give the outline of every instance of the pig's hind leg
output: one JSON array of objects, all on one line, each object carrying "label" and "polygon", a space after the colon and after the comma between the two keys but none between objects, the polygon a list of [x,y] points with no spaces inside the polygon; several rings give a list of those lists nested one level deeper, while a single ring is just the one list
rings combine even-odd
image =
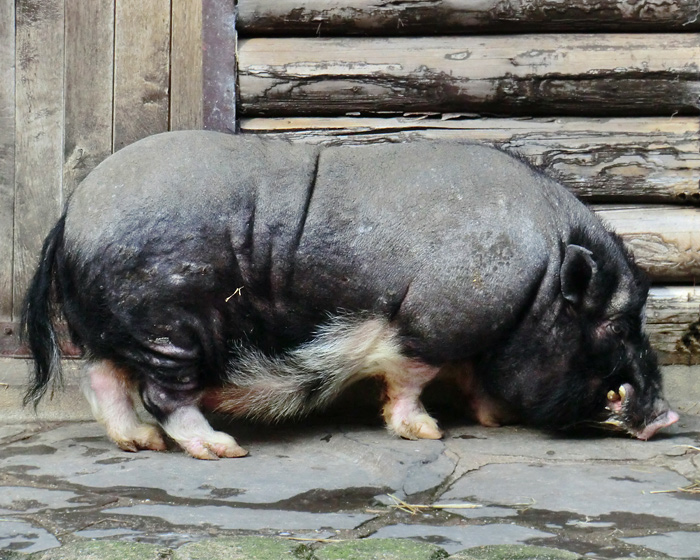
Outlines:
[{"label": "pig's hind leg", "polygon": [[199,407],[202,391],[184,386],[180,387],[171,383],[167,387],[152,377],[147,377],[142,384],[141,395],[147,410],[154,416],[168,436],[193,457],[206,460],[214,460],[225,457],[229,458],[246,456],[248,452],[239,446],[233,437],[225,433],[214,430],[202,413]]},{"label": "pig's hind leg", "polygon": [[[141,449],[164,451],[167,447],[158,427],[141,421],[134,408],[133,394],[135,390],[132,378],[127,371],[108,360],[90,362],[84,369],[81,387],[91,407],[94,416],[105,428],[109,437],[123,450],[135,452]],[[147,410],[156,417],[165,433],[193,457],[201,459],[217,459],[221,457],[239,457],[248,454],[228,434],[214,431],[197,407],[197,397],[166,389],[146,380],[142,388],[142,394]]]},{"label": "pig's hind leg", "polygon": [[203,415],[198,406],[190,405],[175,409],[165,420],[161,425],[167,434],[174,440],[187,452],[195,458],[207,460],[215,460],[221,458],[230,458],[246,456],[248,452],[237,444],[234,438],[225,433],[214,430]]},{"label": "pig's hind leg", "polygon": [[101,360],[88,363],[84,369],[81,381],[81,388],[92,410],[94,416],[105,428],[109,437],[123,450],[135,452],[142,448],[161,451],[166,449],[166,445],[157,426],[141,422],[134,408],[133,393],[135,388],[128,373],[109,360]]}]

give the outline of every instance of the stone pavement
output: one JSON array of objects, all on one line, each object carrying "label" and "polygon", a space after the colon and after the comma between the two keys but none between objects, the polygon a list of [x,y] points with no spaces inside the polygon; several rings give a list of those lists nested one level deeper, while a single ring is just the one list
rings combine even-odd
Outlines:
[{"label": "stone pavement", "polygon": [[0,559],[211,559],[223,558],[386,559],[408,560],[489,558],[700,558],[700,492],[692,487],[700,478],[700,368],[666,368],[667,395],[682,417],[678,425],[649,442],[594,434],[560,435],[517,427],[487,428],[465,424],[449,414],[436,414],[448,432],[442,441],[403,441],[386,434],[373,407],[356,410],[345,405],[342,415],[325,415],[300,424],[265,427],[238,422],[225,426],[250,453],[249,457],[211,462],[193,460],[179,451],[126,453],[111,445],[95,422],[70,420],[84,417],[84,407],[69,387],[59,419],[36,421],[2,401],[4,420],[0,425]]}]

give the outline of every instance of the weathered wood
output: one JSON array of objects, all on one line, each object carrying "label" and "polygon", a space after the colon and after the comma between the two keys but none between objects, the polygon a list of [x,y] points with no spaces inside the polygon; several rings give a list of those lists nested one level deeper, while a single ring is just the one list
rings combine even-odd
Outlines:
[{"label": "weathered wood", "polygon": [[251,0],[239,1],[238,29],[242,36],[262,36],[417,35],[477,33],[493,32],[506,33],[569,31],[591,32],[596,31],[691,31],[700,29],[697,0],[637,0],[628,2],[621,0],[488,0],[402,0]]},{"label": "weathered wood", "polygon": [[[653,348],[658,352],[661,364],[700,364],[700,292],[692,286],[655,286],[651,288],[647,305],[647,329]],[[18,340],[19,324],[10,322],[0,322],[0,357],[29,357],[28,349]],[[68,357],[80,357],[80,350],[75,346],[67,343],[66,329],[62,327],[63,351]]]},{"label": "weathered wood", "polygon": [[115,54],[113,147],[115,151],[139,139],[168,129],[170,44],[170,0],[152,0],[146,3],[139,0],[120,0],[116,2],[115,23]]},{"label": "weathered wood", "polygon": [[594,206],[595,213],[621,236],[633,253],[637,262],[655,282],[694,282],[700,278],[700,209],[664,206]]},{"label": "weathered wood", "polygon": [[202,34],[203,40],[203,84],[204,128],[210,130],[235,132],[237,115],[236,110],[236,51],[237,47],[236,24],[234,3],[229,0],[202,0],[203,20]]},{"label": "weathered wood", "polygon": [[354,144],[365,143],[397,142],[414,138],[451,138],[488,142],[524,156],[535,165],[558,177],[577,196],[590,202],[628,201],[666,203],[700,204],[700,117],[673,118],[586,119],[582,118],[534,119],[471,119],[458,115],[424,115],[413,117],[387,118],[264,118],[242,119],[240,125],[242,132],[269,134],[306,142]]},{"label": "weathered wood", "polygon": [[319,38],[249,39],[238,42],[238,77],[241,116],[328,116],[359,112],[370,114],[381,112],[478,112],[482,114],[573,115],[601,116],[697,114],[700,91],[698,64],[700,57],[700,35],[689,34],[655,34],[652,42],[645,34],[598,34],[385,38]]},{"label": "weathered wood", "polygon": [[682,364],[693,365],[700,364],[700,292],[693,286],[655,286],[651,288],[647,306],[647,330],[652,345],[658,353],[661,364]]},{"label": "weathered wood", "polygon": [[113,66],[114,44],[114,0],[93,0],[86,2],[79,0],[65,0],[65,110],[63,185],[64,196],[68,196],[81,180],[100,162],[111,153],[112,145]]},{"label": "weathered wood", "polygon": [[10,320],[12,316],[13,231],[13,218],[15,194],[15,180],[14,175],[15,159],[14,155],[15,129],[15,17],[14,1],[10,0],[0,0],[0,320]]},{"label": "weathered wood", "polygon": [[199,129],[203,128],[203,103],[202,90],[203,86],[202,59],[202,0],[172,0],[170,91],[170,130]]},{"label": "weathered wood", "polygon": [[64,65],[64,0],[23,0],[16,3],[16,116],[15,173],[14,264],[13,298],[14,316],[19,316],[23,296],[37,262],[44,238],[59,215],[62,206],[61,185],[63,154],[62,144]]},{"label": "weathered wood", "polygon": [[[29,348],[24,342],[20,340],[20,332],[21,328],[19,322],[0,321],[0,357],[11,357],[26,358],[30,356]],[[78,357],[82,356],[82,352],[80,348],[70,342],[67,326],[61,323],[58,327],[59,342],[63,357]]]}]

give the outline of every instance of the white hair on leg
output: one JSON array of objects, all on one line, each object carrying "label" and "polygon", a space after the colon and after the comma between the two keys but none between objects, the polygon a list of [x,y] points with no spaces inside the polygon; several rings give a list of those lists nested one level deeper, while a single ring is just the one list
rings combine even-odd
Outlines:
[{"label": "white hair on leg", "polygon": [[400,349],[395,332],[386,320],[354,316],[338,316],[319,328],[314,339],[280,356],[268,356],[255,349],[241,349],[235,361],[230,365],[227,385],[207,390],[203,400],[207,406],[228,414],[272,421],[297,417],[327,405],[349,385],[361,379],[381,374],[385,357],[399,355]]},{"label": "white hair on leg", "polygon": [[82,371],[80,386],[90,406],[95,419],[105,427],[108,435],[121,449],[134,452],[140,449],[165,450],[166,445],[157,427],[153,425],[142,422],[136,414],[132,397],[133,387],[128,373],[109,360],[90,361]]},{"label": "white hair on leg", "polygon": [[233,437],[225,433],[216,431],[212,428],[197,406],[191,405],[176,408],[166,419],[162,424],[163,430],[189,454],[198,459],[213,460],[223,457],[241,457],[247,455],[247,451],[240,447]]}]

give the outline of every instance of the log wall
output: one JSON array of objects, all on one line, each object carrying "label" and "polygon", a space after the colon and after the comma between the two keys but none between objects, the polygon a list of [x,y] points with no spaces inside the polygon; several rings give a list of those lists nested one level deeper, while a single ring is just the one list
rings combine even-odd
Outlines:
[{"label": "log wall", "polygon": [[24,355],[15,334],[20,303],[44,237],[73,188],[104,156],[144,136],[169,129],[200,128],[275,135],[306,142],[345,143],[396,142],[415,137],[462,138],[487,142],[519,154],[558,178],[620,233],[655,283],[649,302],[649,333],[667,363],[700,363],[700,303],[693,288],[700,273],[700,41],[700,10],[695,0],[478,0],[239,0],[235,12],[231,0],[157,0],[147,3],[130,0],[0,0],[0,355]]},{"label": "log wall", "polygon": [[694,288],[700,272],[700,45],[698,4],[692,1],[622,0],[527,0],[440,1],[250,0],[240,2],[237,28],[240,35],[238,55],[240,131],[270,134],[305,142],[342,143],[397,142],[415,137],[458,138],[487,142],[519,154],[563,182],[621,236],[654,283],[648,305],[650,338],[666,363],[700,363],[700,304]]}]

